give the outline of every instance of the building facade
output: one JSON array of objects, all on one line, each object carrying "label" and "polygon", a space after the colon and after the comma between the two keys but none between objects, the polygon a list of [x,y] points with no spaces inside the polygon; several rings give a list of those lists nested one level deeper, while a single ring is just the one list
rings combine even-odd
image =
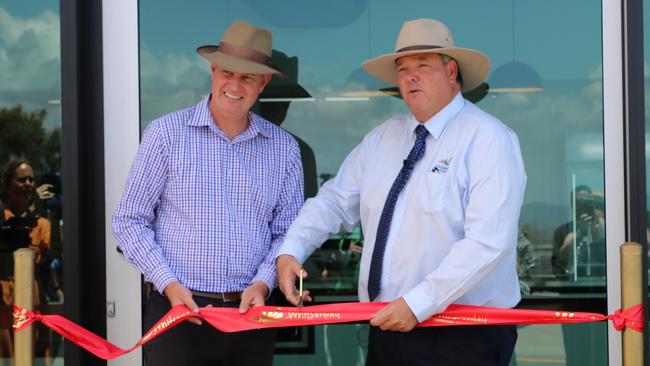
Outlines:
[{"label": "building facade", "polygon": [[[216,43],[231,20],[242,19],[273,31],[274,48],[288,56],[284,65],[289,86],[301,85],[310,95],[292,93],[292,88],[262,96],[255,110],[282,116],[282,127],[301,138],[315,153],[315,166],[310,171],[313,190],[336,173],[341,161],[368,131],[391,116],[407,111],[393,89],[369,77],[359,68],[362,61],[393,50],[396,36],[403,21],[423,17],[439,19],[449,26],[458,45],[484,51],[492,61],[487,93],[466,96],[480,107],[503,121],[518,134],[529,180],[519,224],[519,259],[522,300],[519,307],[612,313],[620,307],[620,243],[638,241],[647,253],[647,178],[649,136],[645,132],[647,41],[650,5],[630,0],[574,1],[452,0],[395,2],[383,0],[287,1],[240,0],[236,1],[118,0],[0,1],[0,134],[0,159],[26,157],[32,162],[37,185],[54,183],[62,188],[51,198],[41,200],[41,214],[48,218],[56,235],[41,283],[43,312],[62,314],[120,346],[131,347],[142,335],[142,304],[147,295],[140,275],[118,252],[109,221],[120,196],[142,132],[153,118],[196,103],[209,92],[209,65],[194,52],[197,46]],[[512,365],[621,365],[621,336],[609,323],[521,326]],[[275,365],[363,365],[367,343],[367,324],[305,327],[280,334]],[[312,275],[305,285],[314,291],[316,303],[355,301],[357,269],[364,236],[358,228],[332,237],[305,265]],[[143,365],[140,350],[106,363],[50,334],[39,360],[68,365]],[[33,131],[15,127],[33,125]],[[644,281],[648,285],[646,257]],[[648,292],[644,289],[646,316]]]}]

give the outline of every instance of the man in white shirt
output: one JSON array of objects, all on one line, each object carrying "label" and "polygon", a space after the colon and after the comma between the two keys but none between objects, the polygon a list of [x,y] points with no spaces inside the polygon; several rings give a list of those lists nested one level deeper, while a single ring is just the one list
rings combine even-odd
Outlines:
[{"label": "man in white shirt", "polygon": [[397,40],[395,52],[364,62],[363,67],[371,75],[398,86],[410,113],[392,118],[372,130],[344,161],[337,176],[324,185],[316,197],[307,201],[286,236],[277,258],[280,288],[291,303],[299,302],[294,284],[302,263],[329,235],[361,223],[366,240],[362,257],[358,291],[360,301],[390,302],[371,321],[367,365],[508,365],[517,336],[515,326],[491,326],[414,328],[417,324],[454,303],[509,308],[517,305],[520,295],[516,267],[517,228],[526,180],[518,139],[510,128],[464,99],[461,94],[480,85],[488,75],[489,59],[478,51],[456,47],[447,26],[435,20],[419,19],[404,23]]}]

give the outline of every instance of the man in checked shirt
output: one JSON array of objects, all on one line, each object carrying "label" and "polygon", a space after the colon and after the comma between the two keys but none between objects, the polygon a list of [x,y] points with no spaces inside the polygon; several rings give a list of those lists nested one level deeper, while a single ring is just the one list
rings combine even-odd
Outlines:
[{"label": "man in checked shirt", "polygon": [[[129,176],[122,199],[113,217],[113,229],[126,258],[140,270],[154,289],[146,306],[144,328],[148,329],[174,305],[183,304],[196,313],[203,306],[236,307],[244,314],[250,307],[263,305],[276,283],[274,257],[287,229],[303,203],[303,177],[298,144],[289,134],[249,110],[273,75],[283,75],[270,61],[272,49],[271,32],[236,20],[226,30],[219,45],[198,47],[197,52],[211,63],[211,93],[196,105],[170,114],[153,121],[146,130]],[[263,330],[224,334],[195,318],[167,332],[143,347],[148,365],[272,365],[275,330]]]}]

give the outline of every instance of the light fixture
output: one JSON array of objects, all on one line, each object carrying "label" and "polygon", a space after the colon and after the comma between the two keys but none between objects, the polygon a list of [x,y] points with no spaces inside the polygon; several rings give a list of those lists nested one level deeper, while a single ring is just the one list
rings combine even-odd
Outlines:
[{"label": "light fixture", "polygon": [[531,66],[522,62],[512,61],[501,65],[493,72],[490,78],[491,92],[500,93],[521,93],[540,92],[543,90],[540,76],[537,73]]},{"label": "light fixture", "polygon": [[496,68],[489,79],[490,91],[496,93],[522,93],[541,92],[543,89],[541,79],[537,72],[533,68],[527,64],[516,60],[516,50],[515,11],[515,0],[511,0],[511,17],[512,61],[503,64]]},{"label": "light fixture", "polygon": [[344,84],[343,89],[339,96],[325,98],[328,101],[367,101],[371,98],[380,97],[384,97],[390,95],[382,90],[390,87],[389,84],[371,76],[361,68],[357,68],[349,75]]}]

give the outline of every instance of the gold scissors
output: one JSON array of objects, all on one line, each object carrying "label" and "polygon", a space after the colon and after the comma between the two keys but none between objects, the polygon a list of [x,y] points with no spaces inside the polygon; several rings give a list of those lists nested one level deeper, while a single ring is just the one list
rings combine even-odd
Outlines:
[{"label": "gold scissors", "polygon": [[299,277],[299,301],[297,305],[297,307],[303,307],[303,270],[301,267]]},{"label": "gold scissors", "polygon": [[[299,300],[297,304],[297,306],[301,311],[303,307],[303,270],[301,267],[299,277]],[[300,327],[297,326],[295,329],[294,336],[297,336]]]}]

